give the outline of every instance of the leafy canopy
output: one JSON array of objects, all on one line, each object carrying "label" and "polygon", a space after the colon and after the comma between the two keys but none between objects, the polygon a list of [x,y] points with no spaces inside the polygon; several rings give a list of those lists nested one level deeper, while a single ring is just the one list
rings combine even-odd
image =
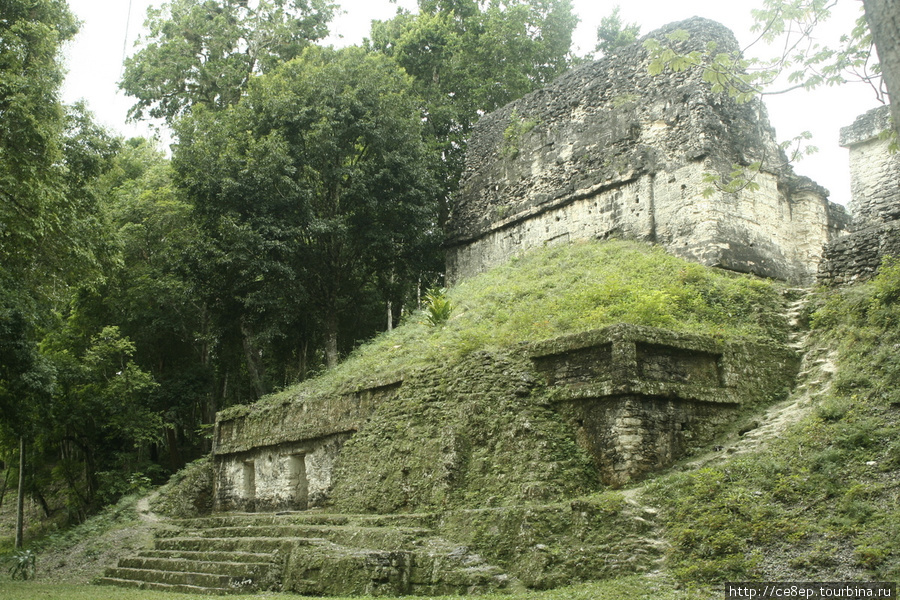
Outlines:
[{"label": "leafy canopy", "polygon": [[606,55],[621,47],[628,45],[636,41],[640,31],[640,27],[637,23],[623,24],[620,14],[620,6],[616,5],[611,14],[602,18],[600,24],[597,28],[597,36],[598,42],[594,51]]},{"label": "leafy canopy", "polygon": [[333,16],[336,5],[326,0],[173,0],[161,7],[148,9],[147,36],[138,43],[143,46],[134,56],[126,59],[124,75],[119,87],[138,100],[130,110],[130,118],[140,119],[146,116],[165,119],[170,122],[197,103],[217,109],[236,104],[252,75],[269,71],[278,65],[294,58],[310,43],[327,36],[327,24]]},{"label": "leafy canopy", "polygon": [[412,77],[424,114],[433,154],[439,160],[432,167],[439,175],[445,195],[453,191],[462,171],[466,138],[471,128],[480,116],[548,83],[568,68],[572,61],[570,53],[572,33],[577,23],[570,0],[509,0],[502,2],[487,2],[480,0],[420,0],[418,14],[402,11],[392,20],[373,22],[367,49],[393,57]]},{"label": "leafy canopy", "polygon": [[[752,31],[759,35],[750,46],[734,52],[723,52],[712,43],[702,52],[681,53],[676,44],[684,38],[676,32],[666,44],[650,38],[643,43],[652,52],[651,73],[659,73],[666,69],[678,71],[694,67],[704,68],[704,78],[713,85],[714,90],[727,93],[743,103],[760,95],[785,93],[798,88],[812,89],[824,85],[836,85],[852,81],[862,81],[871,85],[879,97],[883,96],[879,67],[873,53],[874,48],[865,18],[861,12],[848,33],[842,35],[836,47],[825,46],[815,37],[816,28],[831,17],[837,0],[763,0],[762,8],[751,11],[754,19]],[[761,41],[781,49],[769,58],[748,57],[751,47]],[[787,87],[772,88],[786,80]]]},{"label": "leafy canopy", "polygon": [[246,97],[225,112],[199,109],[177,126],[179,142],[173,159],[178,182],[192,200],[209,236],[210,250],[219,274],[214,280],[233,283],[231,313],[250,330],[275,327],[287,317],[304,309],[286,310],[292,302],[307,299],[316,309],[316,320],[324,330],[333,352],[340,318],[367,285],[395,278],[408,280],[435,236],[434,191],[423,144],[421,115],[415,103],[408,76],[390,59],[355,47],[338,51],[310,46],[295,60],[251,83]]}]

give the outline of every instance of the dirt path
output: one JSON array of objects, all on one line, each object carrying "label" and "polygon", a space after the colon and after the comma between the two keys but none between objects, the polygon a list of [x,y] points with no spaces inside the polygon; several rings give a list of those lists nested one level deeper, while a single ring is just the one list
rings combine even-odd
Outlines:
[{"label": "dirt path", "polygon": [[154,532],[161,522],[161,518],[150,509],[152,494],[139,499],[135,507],[138,518],[115,524],[102,534],[86,533],[85,538],[72,545],[56,548],[49,548],[38,553],[36,569],[36,579],[41,582],[56,583],[86,584],[103,574],[106,569],[115,565],[120,557],[137,551],[152,544]]}]

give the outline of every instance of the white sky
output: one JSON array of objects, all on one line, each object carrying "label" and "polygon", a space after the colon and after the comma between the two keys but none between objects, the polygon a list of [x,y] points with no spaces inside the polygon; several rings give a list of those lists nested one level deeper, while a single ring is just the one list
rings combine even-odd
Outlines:
[{"label": "white sky", "polygon": [[[101,123],[125,136],[150,135],[151,129],[146,123],[126,124],[125,117],[131,101],[118,91],[117,83],[121,76],[123,55],[134,52],[134,41],[142,33],[147,6],[161,4],[163,0],[69,0],[71,9],[83,23],[81,32],[66,50],[69,73],[63,91],[64,101],[71,102],[83,98]],[[779,96],[768,96],[765,101],[779,139],[786,140],[806,130],[813,133],[812,145],[819,146],[820,152],[795,165],[795,171],[811,178],[831,191],[831,200],[845,205],[849,199],[849,179],[847,151],[838,146],[839,129],[852,123],[856,116],[878,105],[871,90],[860,83],[813,92],[797,91]],[[621,6],[621,16],[626,23],[639,23],[642,35],[670,22],[698,16],[717,20],[732,29],[743,46],[752,41],[750,9],[761,5],[761,0],[746,2],[722,0],[573,0],[574,9],[580,20],[574,43],[576,54],[582,55],[593,49],[596,39],[596,29],[602,17],[609,15],[617,4]],[[338,0],[345,12],[331,24],[332,37],[326,42],[341,45],[359,43],[368,33],[371,20],[391,18],[399,6],[415,9],[416,0]],[[831,20],[838,32],[849,31],[861,7],[857,0],[841,0],[837,8],[842,11]],[[766,55],[771,51],[763,46],[750,54]]]}]

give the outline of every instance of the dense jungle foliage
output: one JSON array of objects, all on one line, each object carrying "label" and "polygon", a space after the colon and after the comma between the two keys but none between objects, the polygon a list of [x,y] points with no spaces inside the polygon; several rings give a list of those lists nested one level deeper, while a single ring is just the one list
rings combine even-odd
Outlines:
[{"label": "dense jungle foliage", "polygon": [[[64,0],[6,0],[0,4],[0,463],[0,506],[13,502],[20,442],[25,446],[27,495],[46,519],[30,536],[84,520],[102,507],[163,480],[209,450],[209,428],[218,410],[240,411],[263,396],[277,402],[294,385],[318,386],[469,353],[625,321],[714,335],[785,339],[778,285],[683,264],[659,251],[625,242],[546,250],[442,294],[441,229],[463,166],[466,136],[479,116],[544,84],[578,61],[569,50],[576,20],[569,0],[420,0],[419,9],[373,25],[363,45],[339,50],[320,46],[337,6],[325,0],[174,0],[150,13],[144,45],[126,64],[121,88],[136,100],[131,116],[164,118],[176,134],[170,157],[154,140],[120,138],[98,126],[84,104],[62,104],[60,48],[79,28]],[[781,574],[820,572],[897,579],[898,573],[898,330],[900,267],[891,261],[870,284],[820,294],[810,317],[813,334],[823,347],[835,346],[835,386],[815,409],[766,449],[654,480],[649,495],[661,510],[673,576],[680,584],[772,574],[772,562],[787,565]],[[599,32],[598,51],[635,39],[636,25],[624,26],[613,13]],[[611,586],[610,597],[640,597],[646,588],[630,580]],[[601,597],[606,588],[584,588],[558,597]],[[668,582],[659,597],[682,597]]]},{"label": "dense jungle foliage", "polygon": [[[426,290],[442,285],[441,224],[462,165],[465,135],[477,117],[547,82],[571,65],[571,33],[576,22],[568,0],[487,4],[475,0],[423,1],[419,9],[376,24],[364,46],[335,49],[319,45],[338,6],[325,0],[172,1],[150,11],[142,46],[126,62],[121,88],[135,99],[132,118],[165,118],[175,135],[170,158],[152,139],[120,139],[97,125],[84,105],[64,106],[58,98],[63,75],[59,51],[79,27],[64,0],[11,0],[0,5],[0,212],[0,461],[17,463],[20,441],[26,445],[26,488],[54,521],[78,522],[101,506],[168,475],[209,450],[208,427],[219,409],[255,400],[332,367],[355,346],[417,309]],[[16,481],[2,482],[1,502]]]}]

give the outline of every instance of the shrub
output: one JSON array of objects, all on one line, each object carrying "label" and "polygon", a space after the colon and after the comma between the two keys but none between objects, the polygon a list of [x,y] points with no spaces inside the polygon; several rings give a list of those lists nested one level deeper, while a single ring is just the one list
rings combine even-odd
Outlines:
[{"label": "shrub", "polygon": [[11,578],[15,580],[18,579],[25,580],[33,578],[35,574],[36,556],[32,550],[19,550],[14,553],[11,559],[11,565],[9,570]]},{"label": "shrub", "polygon": [[425,302],[424,304],[426,319],[431,326],[438,326],[442,325],[448,321],[452,312],[453,308],[451,301],[447,296],[444,288],[432,289],[427,292],[424,297]]}]

